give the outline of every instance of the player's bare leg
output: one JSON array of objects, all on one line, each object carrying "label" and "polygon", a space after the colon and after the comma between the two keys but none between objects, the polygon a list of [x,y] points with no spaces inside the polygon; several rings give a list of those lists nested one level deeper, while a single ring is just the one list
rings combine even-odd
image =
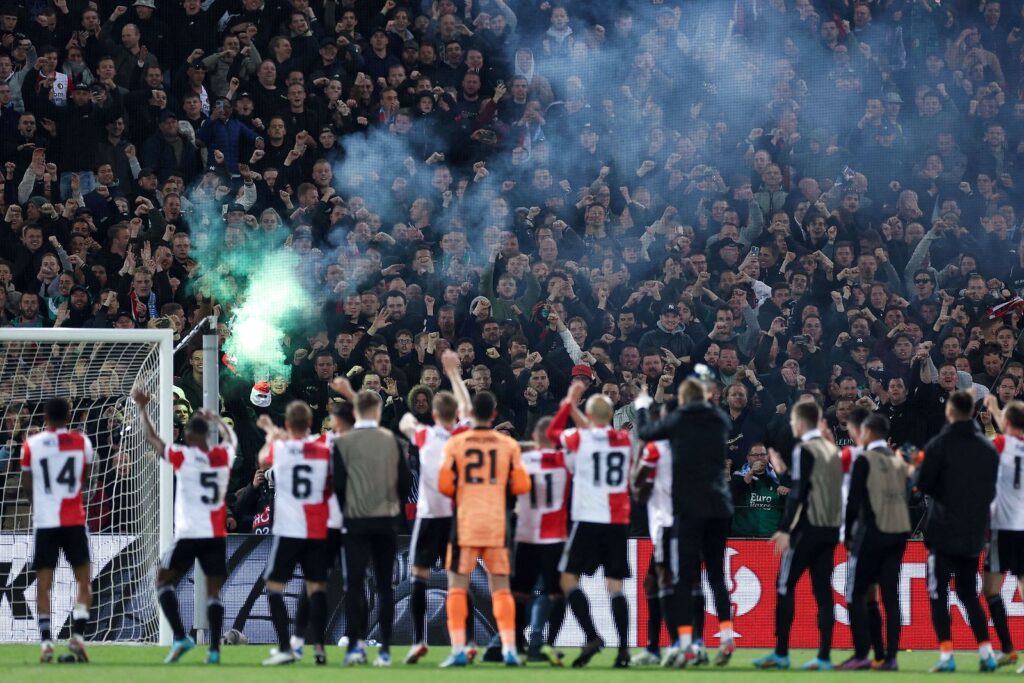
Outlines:
[{"label": "player's bare leg", "polygon": [[53,569],[42,568],[37,571],[36,583],[37,587],[37,607],[36,611],[38,627],[40,634],[41,646],[40,663],[49,663],[53,661],[54,653],[54,647],[52,637],[50,617],[51,613],[51,592],[53,576]]},{"label": "player's bare leg", "polygon": [[598,634],[594,624],[587,597],[579,586],[579,575],[562,572],[560,583],[566,597],[566,601],[584,632],[586,641],[580,653],[572,664],[573,668],[579,668],[585,666],[604,646],[604,642]]},{"label": "player's bare leg", "polygon": [[181,657],[195,646],[194,641],[186,634],[180,614],[180,608],[175,589],[183,574],[177,569],[161,568],[158,572],[156,583],[157,596],[160,607],[172,630],[173,638],[171,649],[163,662],[169,664],[177,662]]},{"label": "player's bare leg", "polygon": [[89,609],[92,601],[91,580],[91,566],[88,562],[73,568],[73,572],[77,587],[76,603],[73,609],[71,635],[68,646],[78,662],[85,663],[89,661],[84,642],[84,634],[89,614]]},{"label": "player's bare leg", "polygon": [[295,659],[290,646],[289,619],[287,609],[283,597],[284,583],[267,580],[265,586],[272,620],[278,640],[278,648],[269,658],[263,661],[263,666],[273,666],[293,663]]},{"label": "player's bare leg", "polygon": [[220,664],[220,645],[224,616],[224,608],[221,598],[221,591],[224,581],[224,576],[207,576],[207,616],[209,627],[209,649],[206,660],[207,664]]},{"label": "player's bare leg", "polygon": [[1018,656],[1015,650],[1009,628],[1005,606],[1001,593],[1001,589],[1004,578],[1004,574],[1000,572],[990,572],[986,571],[983,576],[983,582],[982,589],[994,627],[999,638],[1002,651],[998,658],[999,665],[1004,666],[1016,663]]},{"label": "player's bare leg", "polygon": [[414,642],[404,660],[406,664],[413,664],[426,655],[429,651],[426,634],[426,595],[430,572],[430,568],[413,565],[410,571],[412,578],[411,610],[414,630]]}]

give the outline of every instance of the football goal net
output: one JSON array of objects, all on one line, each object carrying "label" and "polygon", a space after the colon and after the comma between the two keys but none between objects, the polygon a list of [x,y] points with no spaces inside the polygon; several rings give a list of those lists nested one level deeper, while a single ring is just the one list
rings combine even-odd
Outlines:
[{"label": "football goal net", "polygon": [[[21,486],[21,446],[26,438],[43,429],[43,405],[52,397],[66,397],[73,407],[71,428],[83,431],[94,444],[94,461],[83,489],[90,542],[94,594],[86,636],[89,640],[157,643],[162,627],[152,584],[160,550],[171,541],[172,474],[144,441],[137,408],[129,397],[133,386],[142,385],[154,398],[147,408],[166,442],[173,441],[173,354],[171,330],[0,329],[0,641],[25,642],[37,640],[35,575],[32,569],[33,535],[30,499]],[[66,639],[76,590],[71,570],[62,557],[54,577],[51,605],[54,636]]]}]

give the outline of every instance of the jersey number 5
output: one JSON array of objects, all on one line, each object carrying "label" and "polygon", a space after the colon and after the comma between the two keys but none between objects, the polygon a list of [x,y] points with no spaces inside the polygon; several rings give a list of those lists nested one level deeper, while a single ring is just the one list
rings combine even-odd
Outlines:
[{"label": "jersey number 5", "polygon": [[203,488],[209,491],[208,495],[204,494],[200,499],[203,504],[212,505],[218,502],[220,498],[219,486],[216,472],[204,472],[200,474],[200,483]]},{"label": "jersey number 5", "polygon": [[[73,493],[76,487],[74,472],[74,458],[67,458],[64,464],[58,472],[55,483],[68,487],[68,493]],[[51,493],[52,489],[49,468],[49,462],[45,459],[41,459],[40,464],[43,476],[44,489],[47,494]]]}]

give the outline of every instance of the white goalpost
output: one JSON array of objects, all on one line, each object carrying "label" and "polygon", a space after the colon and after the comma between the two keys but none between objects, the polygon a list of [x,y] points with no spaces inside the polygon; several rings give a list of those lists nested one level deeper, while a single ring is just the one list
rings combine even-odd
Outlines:
[{"label": "white goalpost", "polygon": [[[143,438],[137,408],[130,398],[132,387],[141,385],[154,397],[148,409],[164,441],[173,443],[173,339],[171,330],[55,329],[0,329],[0,641],[25,643],[39,639],[35,614],[35,576],[31,569],[32,549],[31,502],[21,488],[20,451],[23,440],[42,428],[42,407],[47,399],[63,395],[73,406],[72,427],[89,435],[96,453],[84,491],[93,570],[93,601],[86,636],[91,641],[170,643],[170,632],[157,607],[153,583],[159,554],[171,543],[173,532],[173,475],[169,465],[159,460]],[[74,579],[63,557],[55,573],[51,604],[55,637],[66,638],[74,594]]]}]

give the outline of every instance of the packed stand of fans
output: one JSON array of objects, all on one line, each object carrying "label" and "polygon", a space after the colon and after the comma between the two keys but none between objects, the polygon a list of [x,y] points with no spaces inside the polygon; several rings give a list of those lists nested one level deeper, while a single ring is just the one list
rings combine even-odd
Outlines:
[{"label": "packed stand of fans", "polygon": [[[173,329],[178,339],[210,312],[220,313],[222,342],[230,337],[234,299],[203,283],[215,273],[241,291],[262,269],[218,268],[236,250],[292,251],[309,313],[285,337],[290,371],[246,377],[225,353],[220,366],[223,407],[242,439],[230,529],[266,530],[271,489],[256,465],[258,414],[278,420],[293,397],[308,401],[321,425],[337,396],[328,385],[339,374],[385,398],[384,424],[393,428],[407,411],[430,424],[432,392],[447,384],[437,360],[447,347],[458,352],[469,387],[494,391],[501,402],[498,429],[527,440],[539,418],[554,413],[570,381],[580,381],[616,402],[615,427],[632,426],[632,400],[643,385],[660,404],[699,363],[710,367],[718,400],[733,418],[731,477],[738,506],[754,512],[734,531],[754,536],[772,533],[788,489],[768,453],[789,454],[788,409],[803,394],[820,400],[838,445],[849,445],[845,419],[858,403],[890,417],[894,446],[920,446],[940,429],[946,398],[959,387],[997,395],[1001,405],[1024,391],[1017,294],[1024,281],[1019,187],[1024,183],[1024,19],[1020,2],[779,0],[763,2],[448,0],[429,2],[357,0],[136,0],[129,6],[108,1],[6,2],[0,9],[0,326]],[[199,349],[178,355],[175,413],[179,429],[202,402],[203,360]],[[9,408],[1,447],[15,449],[30,425]],[[993,434],[991,416],[979,408],[977,420]],[[213,202],[217,221],[199,211]]]}]

